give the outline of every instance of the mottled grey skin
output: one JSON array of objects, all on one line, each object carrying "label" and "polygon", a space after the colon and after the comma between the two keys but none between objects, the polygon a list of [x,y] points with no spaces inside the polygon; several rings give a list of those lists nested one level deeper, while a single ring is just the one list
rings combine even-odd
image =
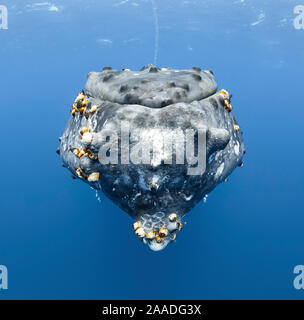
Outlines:
[{"label": "mottled grey skin", "polygon": [[[162,71],[152,66],[148,66],[138,72],[106,70],[89,74],[85,92],[89,105],[98,105],[98,110],[87,118],[79,113],[70,119],[61,140],[60,155],[64,165],[75,175],[75,168],[79,167],[88,175],[95,172],[100,172],[100,181],[91,183],[82,179],[96,189],[101,191],[123,210],[135,219],[140,221],[146,232],[162,227],[170,228],[168,216],[175,211],[179,220],[219,184],[224,181],[237,166],[241,165],[244,149],[241,132],[234,130],[235,120],[232,114],[225,109],[224,98],[216,94],[217,85],[211,71],[202,71],[198,68],[187,70],[176,70]],[[161,164],[157,166],[128,164],[103,165],[97,160],[92,160],[85,156],[79,159],[68,149],[75,147],[81,149],[83,145],[79,132],[83,127],[88,126],[95,134],[92,142],[89,147],[92,152],[97,153],[101,145],[98,133],[105,128],[116,128],[119,133],[121,121],[127,121],[132,129],[147,129],[152,128],[175,129],[179,128],[183,130],[205,128],[207,132],[207,169],[202,175],[191,176],[187,174],[188,164],[180,165],[167,165]],[[153,250],[163,249],[168,243],[174,239],[177,231],[173,226],[169,236],[161,243],[145,240]],[[134,145],[136,141],[131,141],[130,149]]]},{"label": "mottled grey skin", "polygon": [[158,69],[152,66],[145,66],[141,72],[106,70],[103,72],[92,72],[89,74],[86,86],[86,93],[91,96],[99,99],[122,104],[135,104],[152,108],[161,108],[179,102],[184,102],[188,103],[197,100],[201,100],[216,92],[217,85],[211,73],[207,71],[191,70],[176,70],[158,71]]}]

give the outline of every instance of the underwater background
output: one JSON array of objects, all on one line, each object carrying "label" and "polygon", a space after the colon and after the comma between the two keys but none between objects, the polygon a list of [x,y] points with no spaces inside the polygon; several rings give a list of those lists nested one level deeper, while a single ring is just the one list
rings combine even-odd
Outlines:
[{"label": "underwater background", "polygon": [[[9,290],[0,290],[0,299],[304,299],[304,290],[296,290],[293,285],[295,265],[304,264],[304,217],[303,202],[304,180],[303,158],[304,108],[303,96],[304,62],[304,30],[296,30],[293,21],[296,16],[292,10],[304,0],[153,0],[85,0],[73,0],[42,2],[10,0],[0,0],[8,8],[9,28],[0,32],[1,153],[0,216],[0,264],[8,266]],[[220,87],[232,93],[233,112],[243,131],[246,150],[243,167],[235,169],[228,182],[220,185],[210,194],[206,203],[201,203],[184,218],[188,223],[175,242],[162,252],[153,252],[135,237],[131,227],[134,221],[105,197],[98,200],[94,191],[81,181],[72,180],[55,151],[70,115],[69,110],[78,92],[84,87],[88,71],[98,71],[109,65],[116,69],[128,68],[136,70],[149,63],[156,63],[158,67],[189,68],[196,66],[213,71]]]}]

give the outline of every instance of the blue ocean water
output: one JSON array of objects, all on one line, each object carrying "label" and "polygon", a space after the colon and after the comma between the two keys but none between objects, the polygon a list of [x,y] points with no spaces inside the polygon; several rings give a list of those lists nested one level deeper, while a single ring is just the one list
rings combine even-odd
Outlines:
[{"label": "blue ocean water", "polygon": [[[9,274],[9,290],[0,291],[0,299],[304,299],[304,290],[294,290],[293,283],[295,265],[304,264],[304,234],[303,193],[304,189],[303,142],[304,106],[303,102],[304,50],[304,30],[295,30],[293,8],[303,0],[192,0],[155,0],[155,11],[150,0],[85,0],[39,2],[15,0],[0,0],[0,4],[8,6],[9,28],[0,32],[1,151],[0,234],[0,264],[7,266]],[[118,69],[124,68],[139,69],[144,65],[154,62],[156,54],[159,67],[188,68],[194,66],[213,70],[220,88],[228,89],[233,95],[234,113],[243,131],[247,151],[243,168],[237,168],[227,183],[218,186],[209,196],[206,204],[201,203],[186,216],[187,225],[178,237],[177,242],[161,252],[152,252],[135,237],[131,229],[132,219],[103,196],[101,203],[96,199],[95,192],[82,182],[72,180],[55,152],[68,119],[70,106],[78,91],[84,86],[88,72],[101,70],[106,64]],[[159,40],[155,49],[156,29],[159,33]]]}]

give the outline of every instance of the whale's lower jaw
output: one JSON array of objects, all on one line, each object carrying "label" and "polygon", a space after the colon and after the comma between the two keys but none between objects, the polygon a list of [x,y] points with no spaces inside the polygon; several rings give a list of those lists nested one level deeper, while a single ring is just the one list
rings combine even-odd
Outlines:
[{"label": "whale's lower jaw", "polygon": [[[224,181],[237,166],[242,164],[244,149],[241,132],[231,112],[230,95],[224,90],[216,92],[216,82],[210,73],[196,69],[164,71],[157,69],[145,69],[139,72],[106,70],[89,76],[86,91],[79,94],[71,110],[72,116],[61,139],[59,153],[65,166],[70,170],[74,178],[79,179],[87,183],[93,188],[101,191],[135,220],[133,228],[136,235],[154,251],[159,251],[175,240],[177,234],[183,227],[182,218],[188,212],[220,183]],[[196,154],[197,163],[193,164],[194,153],[189,157],[187,146],[189,132],[195,132]],[[152,155],[148,160],[143,154],[143,146],[138,143],[143,140],[151,149]],[[166,143],[170,139],[176,143],[175,148],[165,149]],[[184,162],[180,162],[180,147],[185,151]],[[144,105],[127,103],[128,98]],[[110,139],[105,139],[105,132],[112,133]],[[203,151],[203,157],[198,157],[200,147]],[[120,80],[129,84],[119,84]],[[129,87],[135,81],[134,88]],[[139,145],[141,152],[137,153]],[[126,126],[129,131],[125,134]],[[183,143],[178,145],[182,138]],[[154,76],[160,74],[159,78]]]},{"label": "whale's lower jaw", "polygon": [[162,212],[158,212],[152,215],[144,214],[138,218],[138,220],[133,224],[133,228],[136,236],[149,246],[153,251],[159,251],[164,249],[169,243],[174,242],[177,236],[178,232],[182,230],[183,224],[181,221],[181,217],[174,213],[167,215]]}]

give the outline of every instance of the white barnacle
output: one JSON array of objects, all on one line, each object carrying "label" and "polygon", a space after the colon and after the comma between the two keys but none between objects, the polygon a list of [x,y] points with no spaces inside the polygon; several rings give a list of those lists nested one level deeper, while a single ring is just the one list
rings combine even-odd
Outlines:
[{"label": "white barnacle", "polygon": [[223,89],[219,91],[220,95],[222,92],[222,94],[229,95],[228,91],[224,89]]},{"label": "white barnacle", "polygon": [[79,167],[77,168],[76,169],[75,175],[80,178],[84,178],[83,172],[81,168]]},{"label": "white barnacle", "polygon": [[168,217],[171,222],[175,222],[177,219],[177,214],[176,213],[172,213],[168,216],[170,217]]},{"label": "white barnacle", "polygon": [[98,105],[93,105],[92,107],[91,105],[90,111],[91,113],[95,113],[96,112],[98,107],[96,106]]},{"label": "white barnacle", "polygon": [[91,182],[98,182],[100,178],[100,173],[96,172],[91,174],[88,176],[88,181]]},{"label": "white barnacle", "polygon": [[151,231],[147,233],[146,236],[147,239],[154,239],[156,235],[154,231]]},{"label": "white barnacle", "polygon": [[81,105],[82,107],[86,107],[88,103],[88,100],[82,100]]},{"label": "white barnacle", "polygon": [[91,143],[93,139],[93,133],[87,132],[86,132],[82,135],[81,139],[83,144],[87,145],[91,144]]},{"label": "white barnacle", "polygon": [[138,228],[135,232],[136,236],[140,238],[144,238],[145,236],[145,232],[143,228],[142,227]]},{"label": "white barnacle", "polygon": [[82,158],[85,154],[86,156],[86,152],[83,150],[82,150],[78,153],[78,157],[79,159]]},{"label": "white barnacle", "polygon": [[136,221],[133,225],[133,229],[136,230],[141,227],[141,222],[140,221]]},{"label": "white barnacle", "polygon": [[179,221],[177,223],[179,231],[181,231],[183,228],[183,223]]},{"label": "white barnacle", "polygon": [[163,242],[163,238],[161,236],[157,235],[156,235],[154,239],[157,243],[162,243]]},{"label": "white barnacle", "polygon": [[79,102],[77,101],[81,101],[86,97],[82,94],[84,93],[79,93],[76,99],[75,98],[75,103]]},{"label": "white barnacle", "polygon": [[234,131],[238,132],[240,129],[241,128],[237,125],[235,124],[233,125]]},{"label": "white barnacle", "polygon": [[167,229],[165,228],[160,228],[158,234],[159,232],[159,236],[162,238],[166,237],[168,234],[169,233]]},{"label": "white barnacle", "polygon": [[80,152],[81,151],[77,148],[71,148],[70,150],[74,155],[78,156]]},{"label": "white barnacle", "polygon": [[89,127],[87,126],[85,127],[83,127],[80,132],[81,136],[82,135],[87,132],[89,132]]},{"label": "white barnacle", "polygon": [[167,224],[167,228],[169,232],[172,232],[178,229],[178,225],[176,221],[172,221],[174,222],[170,222]]}]

